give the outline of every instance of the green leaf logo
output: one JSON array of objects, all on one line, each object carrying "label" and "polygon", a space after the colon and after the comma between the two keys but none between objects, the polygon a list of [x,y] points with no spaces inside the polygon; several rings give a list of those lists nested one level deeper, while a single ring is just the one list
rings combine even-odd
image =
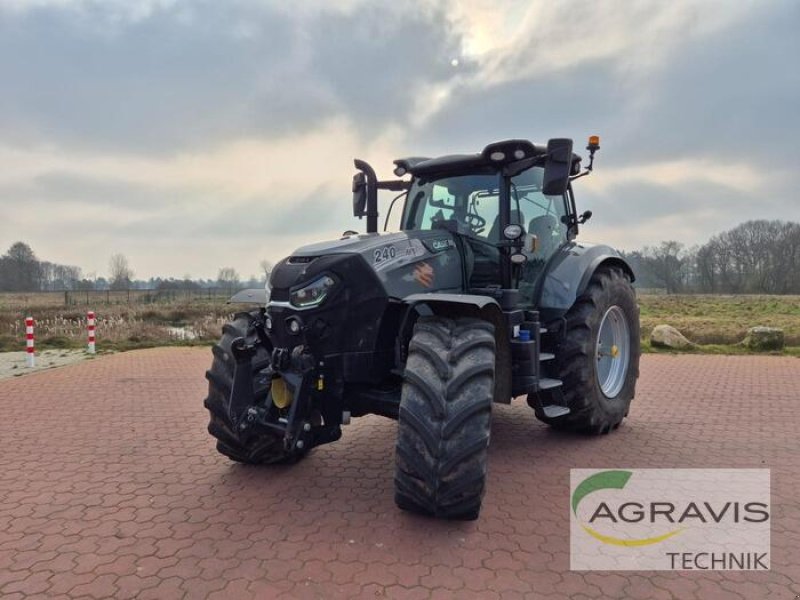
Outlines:
[{"label": "green leaf logo", "polygon": [[[573,512],[577,518],[577,507],[584,498],[595,491],[606,489],[623,489],[630,479],[633,473],[629,471],[619,470],[610,470],[593,474],[580,483],[573,492],[571,500],[571,505]],[[581,527],[590,535],[605,544],[631,547],[649,545],[661,542],[673,536],[682,531],[680,528],[655,537],[632,539],[619,538],[602,534],[582,523]]]}]

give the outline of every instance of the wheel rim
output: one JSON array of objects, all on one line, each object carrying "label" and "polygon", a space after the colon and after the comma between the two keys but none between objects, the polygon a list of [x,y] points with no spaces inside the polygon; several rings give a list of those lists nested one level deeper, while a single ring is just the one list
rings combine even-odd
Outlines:
[{"label": "wheel rim", "polygon": [[619,306],[613,305],[605,313],[601,321],[597,338],[596,355],[597,378],[600,389],[606,398],[615,398],[620,392],[625,382],[630,359],[630,346],[629,329],[626,316]]}]

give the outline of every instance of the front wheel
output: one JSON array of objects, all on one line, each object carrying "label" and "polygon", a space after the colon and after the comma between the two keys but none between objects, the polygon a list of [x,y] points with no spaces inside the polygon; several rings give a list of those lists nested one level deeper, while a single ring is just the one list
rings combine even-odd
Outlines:
[{"label": "front wheel", "polygon": [[[634,290],[628,277],[621,269],[613,267],[600,267],[593,275],[585,292],[577,300],[566,316],[566,330],[555,352],[558,377],[562,382],[561,392],[570,413],[563,417],[548,418],[537,408],[537,417],[556,428],[591,434],[603,434],[617,428],[627,414],[634,395],[639,370],[640,342],[639,312]],[[560,403],[547,395],[559,392],[542,392],[542,405]]]},{"label": "front wheel", "polygon": [[493,325],[481,320],[472,318],[448,319],[434,316],[420,318],[415,327],[409,349],[398,419],[398,434],[396,448],[395,495],[396,504],[402,509],[437,517],[467,520],[476,519],[479,513],[485,486],[495,366],[495,342]]}]

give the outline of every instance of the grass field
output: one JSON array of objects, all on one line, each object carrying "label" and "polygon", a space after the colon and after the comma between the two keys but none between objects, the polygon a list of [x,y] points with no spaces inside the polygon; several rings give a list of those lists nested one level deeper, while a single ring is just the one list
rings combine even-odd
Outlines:
[{"label": "grass field", "polygon": [[748,328],[755,326],[767,326],[783,328],[787,346],[800,346],[800,296],[728,295],[644,295],[639,297],[642,332],[648,334],[657,324],[668,324],[678,328],[690,341],[700,344],[733,345],[742,340]]},{"label": "grass field", "polygon": [[[159,304],[117,304],[92,306],[96,313],[97,328],[96,333],[98,351],[117,351],[167,345],[199,345],[210,344],[219,337],[222,325],[229,320],[238,308],[219,302],[176,302]],[[24,317],[33,316],[36,323],[35,333],[37,348],[82,348],[86,346],[87,337],[86,322],[86,307],[28,306],[24,308],[0,308],[0,351],[22,350],[25,346],[25,334]]]},{"label": "grass field", "polygon": [[[701,345],[692,352],[740,354],[747,351],[738,345],[748,328],[761,325],[779,327],[784,330],[787,348],[785,354],[800,355],[800,296],[764,296],[654,295],[639,295],[643,349],[650,352],[649,334],[657,324],[669,324],[679,329],[689,340]],[[228,305],[218,300],[194,298],[152,303],[99,303],[91,308],[97,312],[97,350],[123,350],[164,345],[209,345],[218,338],[222,326],[241,307]],[[30,315],[37,320],[36,338],[38,348],[83,348],[86,341],[85,313],[88,306],[63,306],[49,301],[43,306],[37,305],[37,295],[29,295],[24,304],[5,302],[0,295],[0,351],[22,350],[25,346],[24,317]]]}]

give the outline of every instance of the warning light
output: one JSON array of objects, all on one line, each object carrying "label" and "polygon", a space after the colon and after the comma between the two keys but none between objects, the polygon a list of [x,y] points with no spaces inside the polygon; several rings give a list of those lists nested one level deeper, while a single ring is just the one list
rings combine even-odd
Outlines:
[{"label": "warning light", "polygon": [[589,138],[588,144],[589,148],[595,147],[593,148],[597,149],[599,148],[600,141],[600,137],[596,135],[593,135],[589,137]]}]

